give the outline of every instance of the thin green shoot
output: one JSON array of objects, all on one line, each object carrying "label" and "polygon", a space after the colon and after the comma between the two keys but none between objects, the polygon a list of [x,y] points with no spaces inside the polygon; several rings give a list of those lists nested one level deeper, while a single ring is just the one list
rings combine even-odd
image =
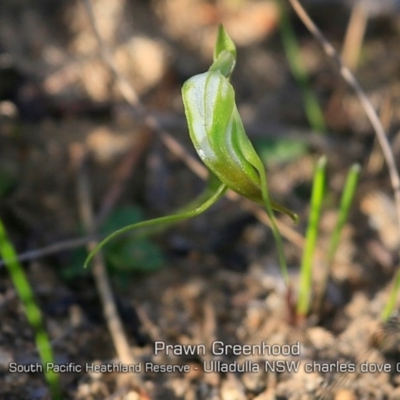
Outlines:
[{"label": "thin green shoot", "polygon": [[302,317],[308,314],[310,306],[312,279],[312,267],[313,259],[318,233],[318,227],[324,194],[325,178],[325,171],[327,159],[324,155],[319,160],[317,164],[313,179],[312,195],[311,200],[311,207],[306,236],[306,242],[302,258],[300,273],[300,280],[299,295],[297,305],[297,315]]},{"label": "thin green shoot", "polygon": [[279,26],[283,44],[284,50],[294,77],[302,91],[305,111],[307,119],[312,129],[317,132],[324,133],[326,132],[326,125],[323,113],[316,97],[311,88],[307,71],[301,58],[300,49],[291,23],[284,5],[281,0],[276,0],[276,3],[279,10],[280,18]]},{"label": "thin green shoot", "polygon": [[354,164],[350,169],[347,177],[341,198],[339,210],[339,214],[337,222],[333,233],[331,237],[330,242],[327,259],[327,263],[330,267],[334,259],[339,243],[341,234],[344,226],[348,218],[349,211],[353,200],[357,185],[361,169],[360,164]]},{"label": "thin green shoot", "polygon": [[399,270],[396,275],[395,277],[393,286],[389,296],[389,298],[381,315],[381,320],[386,323],[389,319],[395,307],[397,302],[398,294],[400,287],[400,270]]},{"label": "thin green shoot", "polygon": [[315,304],[316,309],[318,309],[322,302],[330,272],[340,241],[341,234],[344,226],[348,219],[349,212],[354,196],[356,190],[361,168],[360,164],[353,164],[348,173],[345,183],[340,202],[338,218],[333,232],[331,236],[327,254],[326,262],[323,266],[324,269],[321,281],[318,287]]},{"label": "thin green shoot", "polygon": [[9,272],[11,279],[22,302],[24,307],[27,319],[34,331],[36,345],[44,368],[46,380],[48,382],[53,399],[61,399],[58,374],[51,370],[47,370],[46,365],[49,363],[54,363],[54,357],[49,338],[45,330],[40,309],[36,303],[32,289],[30,284],[21,265],[17,259],[17,254],[12,244],[9,239],[2,221],[0,219],[0,254]]}]

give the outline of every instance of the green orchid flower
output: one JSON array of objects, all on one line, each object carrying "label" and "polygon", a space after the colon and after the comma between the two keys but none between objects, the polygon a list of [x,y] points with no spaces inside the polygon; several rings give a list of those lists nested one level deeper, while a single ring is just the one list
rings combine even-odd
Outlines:
[{"label": "green orchid flower", "polygon": [[[263,164],[247,136],[235,102],[235,93],[229,79],[236,63],[236,47],[221,24],[214,52],[214,61],[208,72],[197,75],[189,79],[184,85],[182,91],[183,101],[191,138],[199,156],[206,166],[230,189],[249,199],[261,204],[266,204],[262,189],[265,173]],[[297,216],[289,210],[271,200],[270,202],[273,209],[286,213],[296,222]]]},{"label": "green orchid flower", "polygon": [[278,249],[280,263],[283,275],[288,283],[286,264],[283,252],[282,240],[276,225],[273,209],[289,215],[296,222],[298,216],[284,207],[271,200],[268,193],[267,181],[264,166],[247,136],[235,102],[235,93],[229,79],[236,62],[236,47],[224,29],[221,24],[214,51],[214,61],[210,68],[207,72],[192,77],[183,85],[182,92],[183,101],[191,139],[199,156],[210,172],[210,176],[206,191],[193,203],[176,214],[147,221],[128,226],[115,232],[102,241],[88,256],[85,265],[89,262],[96,252],[110,240],[116,236],[133,229],[146,228],[145,233],[150,233],[149,229],[161,224],[165,226],[183,219],[190,218],[203,212],[214,203],[229,189],[251,200],[264,205],[270,218],[272,229]]},{"label": "green orchid flower", "polygon": [[[266,204],[262,192],[262,175],[265,175],[263,164],[247,136],[236,106],[234,89],[227,78],[221,72],[211,70],[207,72],[193,77],[184,84],[182,92],[185,111],[188,122],[191,139],[199,156],[204,163],[228,188],[245,197],[260,204]],[[272,208],[287,214],[296,221],[296,215],[284,207],[271,200]]]}]

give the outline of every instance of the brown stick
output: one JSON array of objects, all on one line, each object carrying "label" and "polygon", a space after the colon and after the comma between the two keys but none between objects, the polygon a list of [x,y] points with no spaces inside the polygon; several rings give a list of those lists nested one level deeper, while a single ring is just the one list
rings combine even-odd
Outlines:
[{"label": "brown stick", "polygon": [[[103,313],[119,359],[124,364],[129,365],[133,365],[138,363],[133,356],[130,348],[124,328],[119,316],[111,286],[104,261],[100,251],[94,258],[93,266],[92,270],[95,282],[103,307]],[[88,175],[85,166],[85,160],[84,149],[79,146],[79,148],[75,147],[72,156],[74,158],[77,172],[77,186],[78,204],[81,218],[87,232],[93,232],[94,226],[94,219],[90,187]],[[133,373],[124,376],[128,379],[139,389],[141,382],[139,375]],[[93,250],[97,244],[96,241],[92,241],[86,245],[89,252]]]}]

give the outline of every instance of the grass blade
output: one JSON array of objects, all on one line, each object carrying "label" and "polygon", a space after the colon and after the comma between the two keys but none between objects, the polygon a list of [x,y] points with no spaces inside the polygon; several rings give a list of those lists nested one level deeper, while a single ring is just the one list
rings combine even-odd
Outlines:
[{"label": "grass blade", "polygon": [[332,263],[338,247],[341,233],[344,226],[347,220],[349,211],[351,206],[357,185],[360,172],[361,168],[359,164],[354,164],[351,168],[348,174],[345,184],[341,199],[338,219],[333,233],[331,237],[328,253],[327,260],[328,268],[331,264]]},{"label": "grass blade", "polygon": [[306,235],[306,242],[301,263],[299,296],[297,304],[297,315],[302,317],[308,314],[310,303],[312,279],[312,263],[318,232],[318,227],[321,211],[324,192],[325,179],[326,157],[324,156],[319,159],[314,176],[311,201],[311,207],[308,225]]},{"label": "grass blade", "polygon": [[383,322],[387,322],[391,315],[396,305],[398,294],[400,287],[400,271],[398,271],[395,277],[393,287],[390,293],[389,298],[381,315],[381,318]]},{"label": "grass blade", "polygon": [[52,394],[52,399],[60,399],[60,392],[58,375],[53,371],[48,371],[46,367],[47,363],[54,363],[54,357],[49,338],[44,327],[41,312],[35,300],[34,295],[29,282],[21,265],[17,259],[17,255],[14,248],[9,239],[2,221],[0,219],[0,254],[3,259],[8,270],[12,281],[23,304],[27,319],[34,331],[36,345],[44,368],[44,373]]},{"label": "grass blade", "polygon": [[343,191],[340,202],[338,219],[332,234],[330,240],[326,261],[322,266],[323,270],[321,280],[316,289],[314,308],[316,312],[320,309],[325,293],[328,280],[331,268],[340,241],[340,237],[344,226],[348,218],[348,214],[354,197],[361,169],[360,164],[353,164],[348,173]]}]

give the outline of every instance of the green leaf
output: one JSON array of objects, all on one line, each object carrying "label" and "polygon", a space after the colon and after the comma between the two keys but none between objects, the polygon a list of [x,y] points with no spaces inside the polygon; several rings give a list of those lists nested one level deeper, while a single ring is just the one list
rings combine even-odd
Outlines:
[{"label": "green leaf", "polygon": [[395,308],[399,291],[400,289],[400,269],[396,274],[394,278],[393,286],[391,289],[390,293],[389,298],[381,314],[381,320],[384,322],[388,322],[389,319]]},{"label": "green leaf", "polygon": [[87,256],[87,252],[84,248],[80,248],[73,251],[70,260],[66,266],[60,269],[60,273],[62,278],[68,281],[71,281],[75,279],[90,275],[90,271],[82,268],[82,266]]},{"label": "green leaf", "polygon": [[165,261],[162,252],[156,245],[145,239],[137,239],[135,240],[121,240],[114,242],[114,245],[105,252],[105,256],[113,271],[118,272],[153,272],[159,270],[164,265]]},{"label": "green leaf", "polygon": [[15,170],[10,166],[4,165],[0,170],[0,197],[1,197],[8,193],[13,187],[16,183],[17,179],[17,175]]},{"label": "green leaf", "polygon": [[115,209],[109,216],[103,224],[100,230],[100,233],[107,235],[127,225],[136,223],[144,219],[143,212],[139,207],[131,206],[126,206]]},{"label": "green leaf", "polygon": [[[111,272],[118,275],[124,272],[151,272],[159,269],[164,265],[164,260],[162,252],[158,247],[149,240],[142,238],[136,238],[134,234],[133,237],[127,237],[119,238],[110,244],[104,251],[104,255]],[[106,234],[110,234],[124,227],[128,224],[133,224],[137,223],[143,219],[143,213],[139,207],[129,206],[119,208],[112,212],[103,225],[101,229],[101,233]],[[84,276],[89,273],[87,269],[82,269],[82,265],[85,261],[87,254],[84,249],[78,249],[74,251],[68,267],[61,270],[61,274],[63,278],[69,280]]]},{"label": "green leaf", "polygon": [[320,265],[321,271],[320,273],[321,277],[320,281],[316,288],[315,299],[314,305],[316,309],[320,308],[326,289],[327,284],[336,252],[338,248],[342,231],[347,219],[356,189],[361,169],[360,164],[353,164],[347,176],[340,202],[338,218],[333,232],[331,236],[326,258],[326,262]]},{"label": "green leaf", "polygon": [[301,141],[295,140],[297,141],[286,139],[261,139],[256,142],[255,146],[262,160],[269,166],[291,162],[299,158],[307,153],[308,147],[306,143]]},{"label": "green leaf", "polygon": [[348,174],[343,191],[341,198],[339,209],[339,216],[332,235],[330,241],[328,253],[327,260],[328,265],[332,264],[336,252],[339,245],[340,237],[341,233],[346,222],[348,218],[349,211],[351,206],[356,189],[361,168],[360,164],[354,164],[351,168]]},{"label": "green leaf", "polygon": [[325,181],[326,157],[322,156],[318,161],[314,175],[313,182],[313,186],[311,200],[311,207],[306,235],[306,241],[301,264],[299,296],[297,306],[297,314],[300,316],[304,316],[308,313],[310,306],[312,279],[312,267],[314,252],[318,235],[318,227],[325,188]]}]

